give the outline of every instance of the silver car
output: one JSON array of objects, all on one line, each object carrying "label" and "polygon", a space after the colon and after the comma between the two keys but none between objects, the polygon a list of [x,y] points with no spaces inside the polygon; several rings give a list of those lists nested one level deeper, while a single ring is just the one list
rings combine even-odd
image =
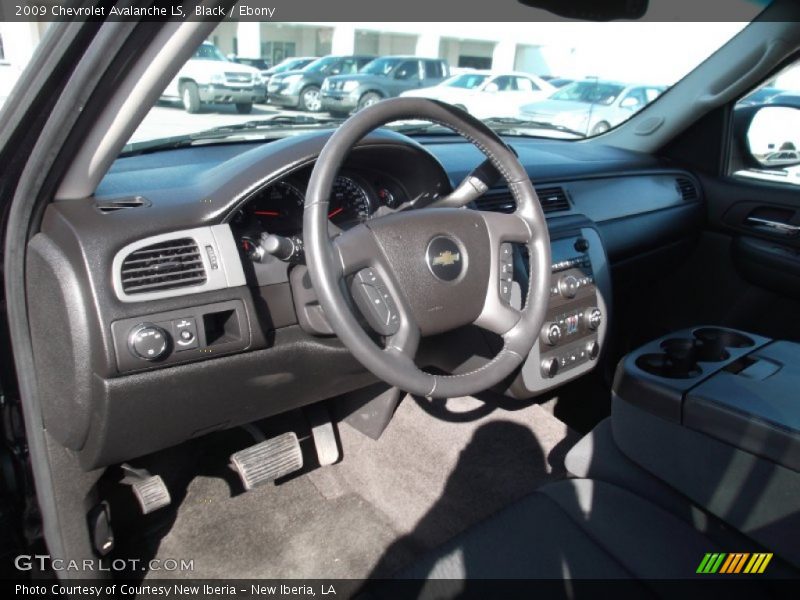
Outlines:
[{"label": "silver car", "polygon": [[547,99],[524,105],[520,108],[521,118],[567,130],[582,136],[593,136],[603,133],[629,118],[659,96],[667,88],[663,86],[645,85],[634,85],[611,81],[588,79],[570,84],[558,90]]}]

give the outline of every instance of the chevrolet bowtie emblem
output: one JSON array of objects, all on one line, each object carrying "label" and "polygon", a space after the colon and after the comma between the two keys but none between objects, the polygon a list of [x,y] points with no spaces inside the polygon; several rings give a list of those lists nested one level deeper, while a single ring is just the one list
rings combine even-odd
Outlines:
[{"label": "chevrolet bowtie emblem", "polygon": [[432,262],[433,266],[450,266],[460,261],[460,253],[456,253],[449,251],[443,251],[433,258]]}]

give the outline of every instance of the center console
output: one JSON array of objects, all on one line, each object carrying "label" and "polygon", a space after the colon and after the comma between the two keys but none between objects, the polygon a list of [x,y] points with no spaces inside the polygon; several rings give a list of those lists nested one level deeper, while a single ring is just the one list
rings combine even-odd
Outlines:
[{"label": "center console", "polygon": [[727,328],[703,326],[678,331],[648,343],[626,357],[618,367],[614,383],[611,424],[615,443],[626,456],[713,514],[766,547],[774,550],[790,563],[800,566],[800,540],[786,533],[800,529],[800,344],[775,340]]},{"label": "center console", "polygon": [[595,367],[606,337],[608,314],[607,300],[610,296],[610,283],[607,261],[600,237],[592,227],[582,227],[578,229],[551,233],[551,281],[547,315],[539,337],[523,366],[507,393],[517,398],[527,398],[558,386],[583,374]]}]

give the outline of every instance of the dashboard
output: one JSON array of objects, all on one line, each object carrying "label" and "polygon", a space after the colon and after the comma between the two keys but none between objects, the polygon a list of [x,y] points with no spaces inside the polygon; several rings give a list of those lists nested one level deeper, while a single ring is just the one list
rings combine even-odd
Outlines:
[{"label": "dashboard", "polygon": [[[376,381],[326,329],[303,262],[291,264],[273,257],[252,261],[251,245],[265,233],[300,239],[305,192],[314,163],[330,133],[318,131],[263,143],[241,143],[176,149],[118,159],[92,198],[51,203],[43,217],[41,229],[31,240],[26,281],[35,352],[49,368],[36,375],[41,387],[46,425],[56,440],[75,451],[85,469],[118,463],[218,429],[228,428],[371,386]],[[548,320],[561,331],[542,339],[505,394],[524,399],[562,384],[591,368],[596,355],[589,343],[603,344],[606,320],[593,321],[596,308],[605,316],[611,314],[612,271],[635,263],[646,268],[661,249],[691,237],[703,220],[702,192],[693,175],[652,158],[592,144],[530,139],[508,139],[533,180],[546,211],[553,248],[553,290]],[[416,202],[448,194],[483,158],[475,147],[454,136],[408,137],[383,129],[364,138],[345,161],[332,190],[329,216],[332,235]],[[457,371],[493,355],[492,338],[460,343],[436,338],[424,347],[421,366]],[[489,191],[473,209],[513,211],[508,191],[501,186]],[[524,256],[514,253],[514,281],[520,290],[525,288]]]}]

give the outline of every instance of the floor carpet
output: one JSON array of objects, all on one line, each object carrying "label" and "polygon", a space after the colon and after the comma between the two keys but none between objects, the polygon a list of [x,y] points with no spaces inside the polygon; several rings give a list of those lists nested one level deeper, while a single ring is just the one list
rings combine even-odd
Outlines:
[{"label": "floor carpet", "polygon": [[233,494],[230,472],[223,472],[229,449],[219,448],[217,467],[207,465],[189,486],[168,527],[140,545],[140,553],[148,557],[194,559],[194,571],[168,573],[151,571],[147,577],[242,578],[360,578],[387,576],[411,562],[421,552],[435,546],[547,482],[565,477],[564,456],[578,437],[550,413],[534,404],[514,411],[492,409],[473,397],[437,402],[408,396],[401,402],[390,425],[378,441],[370,439],[343,422],[338,427],[343,456],[340,463],[306,473],[275,485],[269,484],[246,493]]}]

